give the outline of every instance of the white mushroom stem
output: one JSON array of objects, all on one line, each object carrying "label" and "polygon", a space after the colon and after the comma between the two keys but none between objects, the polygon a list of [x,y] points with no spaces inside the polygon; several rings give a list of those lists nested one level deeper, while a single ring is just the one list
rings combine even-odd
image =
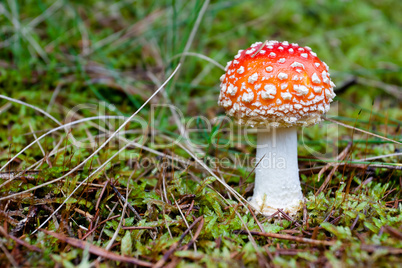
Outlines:
[{"label": "white mushroom stem", "polygon": [[259,129],[257,139],[257,159],[256,163],[259,163],[255,170],[255,181],[254,194],[251,200],[252,206],[263,214],[269,216],[281,209],[290,214],[294,214],[300,209],[303,196],[300,186],[297,153],[297,130],[295,126],[289,128]]}]

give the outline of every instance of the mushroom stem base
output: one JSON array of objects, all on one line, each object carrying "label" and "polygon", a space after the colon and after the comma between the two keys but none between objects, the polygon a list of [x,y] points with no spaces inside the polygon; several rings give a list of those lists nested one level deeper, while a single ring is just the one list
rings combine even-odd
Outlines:
[{"label": "mushroom stem base", "polygon": [[256,210],[265,215],[269,216],[281,209],[285,212],[291,214],[295,214],[301,207],[301,202],[303,199],[299,178],[297,154],[297,130],[295,126],[288,128],[259,129],[257,139],[257,161],[258,165],[255,170],[255,181],[254,194],[250,203]]}]

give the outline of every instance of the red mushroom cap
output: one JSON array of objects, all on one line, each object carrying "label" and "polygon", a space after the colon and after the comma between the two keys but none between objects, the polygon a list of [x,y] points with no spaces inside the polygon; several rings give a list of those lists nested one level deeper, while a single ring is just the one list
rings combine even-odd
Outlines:
[{"label": "red mushroom cap", "polygon": [[262,125],[269,125],[275,127],[287,127],[297,125],[309,125],[317,123],[321,120],[320,116],[329,110],[329,104],[335,96],[333,89],[335,85],[330,79],[328,66],[318,58],[314,52],[308,47],[301,47],[297,44],[289,44],[288,42],[268,41],[264,43],[258,42],[245,50],[239,50],[233,61],[228,62],[225,73],[221,78],[221,91],[218,104],[225,108],[227,114],[236,118],[239,124]]}]

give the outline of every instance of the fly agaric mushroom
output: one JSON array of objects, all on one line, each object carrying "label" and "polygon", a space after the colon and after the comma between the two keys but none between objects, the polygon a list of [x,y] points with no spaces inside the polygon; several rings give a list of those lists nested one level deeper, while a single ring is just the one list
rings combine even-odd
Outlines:
[{"label": "fly agaric mushroom", "polygon": [[257,147],[254,194],[250,201],[251,205],[258,211],[265,215],[271,215],[280,209],[290,214],[295,214],[299,209],[303,198],[299,178],[297,154],[297,126],[308,126],[320,122],[322,114],[327,112],[335,95],[333,88],[335,84],[330,80],[328,66],[318,58],[314,52],[308,47],[301,47],[297,44],[293,43],[273,41],[268,41],[264,43],[258,42],[245,50],[239,50],[233,61],[229,61],[225,69],[226,73],[221,78],[221,90],[218,104],[224,108],[227,114],[235,118],[239,125],[248,125],[257,128]]}]

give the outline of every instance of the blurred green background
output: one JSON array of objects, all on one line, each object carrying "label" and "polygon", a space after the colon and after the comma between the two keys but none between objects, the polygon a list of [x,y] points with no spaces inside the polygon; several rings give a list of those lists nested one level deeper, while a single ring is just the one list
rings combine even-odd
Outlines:
[{"label": "blurred green background", "polygon": [[[377,82],[401,86],[402,53],[400,49],[402,37],[402,18],[398,11],[402,10],[402,1],[212,1],[207,5],[202,1],[53,1],[32,0],[22,1],[6,0],[1,3],[0,15],[0,53],[1,67],[0,84],[4,93],[15,98],[21,97],[48,103],[55,88],[61,83],[63,87],[58,97],[65,99],[64,105],[68,107],[85,100],[104,100],[118,105],[122,112],[129,112],[140,105],[148,94],[140,94],[136,91],[146,92],[155,88],[154,81],[148,77],[150,72],[161,80],[180,60],[179,56],[183,51],[198,53],[213,59],[223,65],[234,57],[237,51],[257,41],[274,40],[294,42],[310,46],[330,67],[332,76],[338,87],[353,76],[365,78],[359,85],[349,88],[341,97],[369,109],[373,99],[382,98],[389,99],[386,105],[379,107],[392,113],[392,108],[398,105],[401,95],[399,86],[399,99],[385,90],[386,86]],[[209,107],[213,107],[218,94],[218,79],[223,72],[210,63],[193,55],[182,59],[183,65],[179,77],[175,78],[175,87],[168,90],[176,105],[185,109],[189,103],[206,101]]]}]

